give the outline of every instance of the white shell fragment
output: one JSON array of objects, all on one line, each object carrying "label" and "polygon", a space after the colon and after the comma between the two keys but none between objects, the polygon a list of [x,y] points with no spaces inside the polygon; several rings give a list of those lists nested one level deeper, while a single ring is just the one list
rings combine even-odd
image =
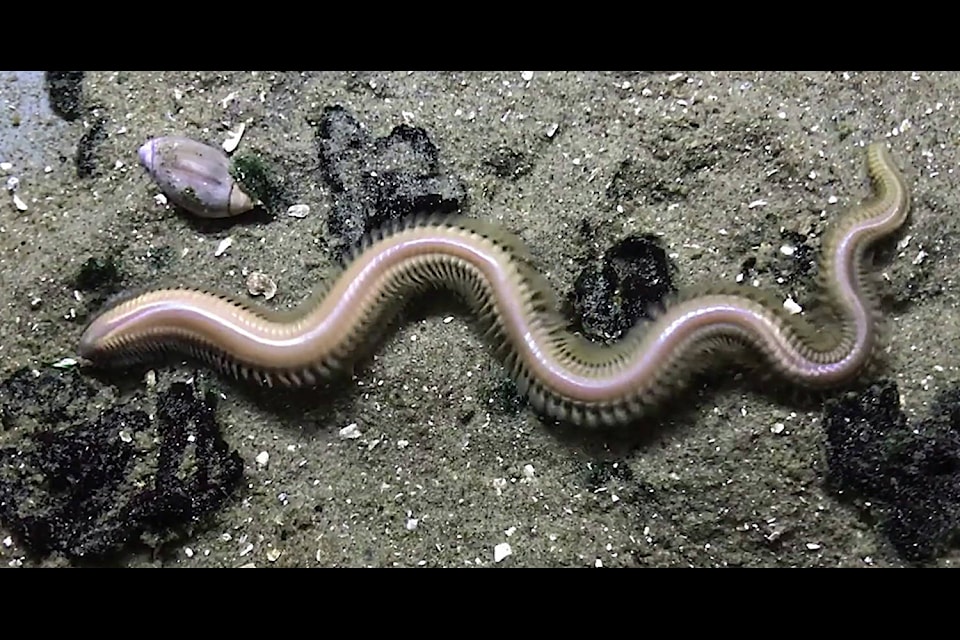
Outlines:
[{"label": "white shell fragment", "polygon": [[77,365],[78,361],[74,358],[70,357],[65,357],[51,365],[55,368],[62,369],[66,369],[71,368]]},{"label": "white shell fragment", "polygon": [[214,253],[214,257],[219,257],[225,253],[228,248],[232,245],[233,241],[232,237],[229,236],[220,241]]},{"label": "white shell fragment", "polygon": [[222,144],[222,148],[228,154],[233,152],[238,146],[246,128],[246,124],[242,122],[233,129],[228,131],[227,137]]},{"label": "white shell fragment", "polygon": [[16,192],[19,186],[19,179],[15,176],[10,176],[6,182],[6,190],[12,195],[13,203],[17,210],[22,212],[27,210],[27,205]]},{"label": "white shell fragment", "polygon": [[255,271],[248,276],[246,283],[249,294],[253,296],[262,295],[265,300],[270,300],[277,294],[277,283],[269,276],[261,272]]},{"label": "white shell fragment", "polygon": [[209,218],[222,218],[237,215],[253,209],[258,203],[241,189],[230,173],[230,160],[221,150],[185,137],[169,136],[151,139],[139,148],[138,155],[141,163],[161,190],[173,203],[198,216]]},{"label": "white shell fragment", "polygon": [[495,545],[494,550],[494,560],[497,564],[514,553],[513,552],[510,544],[506,542]]},{"label": "white shell fragment", "polygon": [[795,315],[801,313],[803,309],[799,304],[790,297],[789,297],[784,301],[783,306],[786,311],[792,315]]}]

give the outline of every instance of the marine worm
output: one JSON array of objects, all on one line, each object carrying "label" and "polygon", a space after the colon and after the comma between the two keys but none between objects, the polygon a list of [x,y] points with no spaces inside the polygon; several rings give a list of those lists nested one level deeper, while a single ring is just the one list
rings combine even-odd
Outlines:
[{"label": "marine worm", "polygon": [[279,312],[192,288],[163,288],[124,296],[108,305],[86,328],[79,343],[78,355],[91,364],[122,364],[140,360],[156,352],[175,351],[199,357],[227,372],[269,385],[308,386],[330,376],[347,374],[413,295],[432,289],[452,290],[465,300],[519,388],[542,415],[581,425],[629,424],[670,395],[725,350],[751,348],[767,368],[789,382],[817,390],[852,382],[868,363],[877,346],[880,317],[863,266],[865,248],[904,224],[911,204],[907,187],[884,145],[876,142],[867,148],[867,165],[875,196],[846,212],[823,236],[819,261],[821,296],[832,310],[832,322],[820,327],[804,316],[787,314],[771,293],[732,284],[709,284],[677,298],[653,320],[640,323],[614,345],[596,344],[570,331],[557,309],[554,291],[534,267],[520,240],[496,226],[460,217],[418,219],[373,233],[352,255],[339,275],[319,287],[310,300],[291,312]]}]

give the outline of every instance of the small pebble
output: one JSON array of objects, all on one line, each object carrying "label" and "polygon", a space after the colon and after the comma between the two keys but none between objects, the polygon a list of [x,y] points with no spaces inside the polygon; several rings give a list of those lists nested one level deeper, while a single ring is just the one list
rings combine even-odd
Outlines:
[{"label": "small pebble", "polygon": [[249,294],[253,296],[262,295],[266,301],[275,297],[278,287],[274,280],[269,276],[261,272],[252,272],[248,277],[246,283]]},{"label": "small pebble", "polygon": [[362,433],[356,423],[351,423],[351,424],[339,430],[339,434],[341,438],[348,439],[356,439],[361,437]]},{"label": "small pebble", "polygon": [[20,197],[18,194],[13,194],[13,201],[16,208],[20,211],[26,211],[28,208],[26,204]]},{"label": "small pebble", "polygon": [[7,172],[11,170],[13,166],[12,163],[8,162],[0,162],[0,170]]},{"label": "small pebble", "polygon": [[304,218],[310,213],[310,209],[309,205],[305,204],[297,204],[290,206],[287,210],[287,215],[297,218]]},{"label": "small pebble", "polygon": [[521,73],[521,77],[524,81],[528,82],[532,80],[534,76],[534,72],[532,71],[524,71]]},{"label": "small pebble", "polygon": [[267,558],[269,562],[275,562],[282,555],[282,551],[272,548],[267,551]]},{"label": "small pebble", "polygon": [[269,461],[269,453],[266,451],[261,451],[255,458],[256,463],[261,466],[266,466]]},{"label": "small pebble", "polygon": [[512,549],[510,543],[499,543],[494,548],[494,560],[497,564],[512,554]]}]

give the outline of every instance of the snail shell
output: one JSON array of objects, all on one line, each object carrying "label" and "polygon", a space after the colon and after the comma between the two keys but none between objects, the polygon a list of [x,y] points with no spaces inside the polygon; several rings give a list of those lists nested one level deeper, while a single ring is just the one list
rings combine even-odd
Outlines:
[{"label": "snail shell", "polygon": [[162,192],[177,205],[198,216],[209,218],[222,218],[237,215],[250,210],[260,204],[244,192],[230,174],[230,159],[219,149],[184,137],[169,136],[150,139],[137,151],[140,161]]}]

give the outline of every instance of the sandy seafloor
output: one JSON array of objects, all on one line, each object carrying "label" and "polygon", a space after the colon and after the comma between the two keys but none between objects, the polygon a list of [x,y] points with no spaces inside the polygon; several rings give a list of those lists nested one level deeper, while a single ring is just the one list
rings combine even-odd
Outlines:
[{"label": "sandy seafloor", "polygon": [[[68,316],[79,303],[67,282],[84,260],[116,249],[133,283],[147,286],[158,276],[147,257],[161,246],[174,250],[164,277],[246,296],[245,271],[262,270],[277,280],[276,307],[295,306],[331,268],[323,237],[331,195],[315,171],[318,151],[306,115],[330,105],[342,105],[375,136],[385,136],[399,123],[422,127],[439,149],[442,167],[467,185],[469,214],[500,222],[520,234],[558,292],[568,292],[588,252],[574,233],[584,219],[595,225],[598,250],[629,233],[657,233],[679,269],[675,281],[680,287],[708,279],[735,280],[746,257],[778,261],[783,228],[812,235],[815,248],[824,223],[869,194],[862,145],[887,139],[914,193],[912,217],[899,245],[876,270],[883,276],[889,323],[888,377],[897,382],[908,419],[921,420],[937,392],[960,381],[954,355],[960,345],[956,264],[958,73],[821,73],[732,72],[598,73],[535,72],[529,81],[518,72],[259,73],[87,73],[84,98],[107,123],[99,176],[79,180],[72,158],[90,118],[64,123],[46,107],[41,74],[0,74],[0,161],[10,162],[28,211],[17,211],[8,193],[0,193],[0,367],[3,375],[25,366],[43,369],[73,353],[83,325]],[[157,388],[197,375],[197,384],[223,393],[218,413],[225,439],[244,457],[245,477],[237,493],[199,529],[159,558],[137,548],[119,561],[130,566],[714,566],[899,566],[903,563],[877,529],[824,488],[825,461],[821,412],[732,384],[718,393],[690,392],[690,411],[638,425],[656,434],[637,450],[607,452],[602,432],[573,441],[558,437],[528,408],[509,412],[493,399],[506,374],[466,320],[439,315],[404,323],[351,384],[348,400],[282,416],[250,398],[242,385],[175,357],[155,367]],[[240,121],[248,122],[240,149],[266,149],[298,169],[297,201],[311,205],[311,215],[205,230],[153,198],[159,192],[137,163],[136,150],[150,136],[179,133],[219,144]],[[692,164],[674,179],[684,195],[663,198],[639,189],[630,200],[612,201],[607,188],[624,159],[662,170]],[[531,170],[515,180],[495,176],[486,161],[502,146],[524,153]],[[15,539],[0,546],[2,566],[36,565]],[[805,305],[815,285],[792,289],[760,277],[760,283]],[[615,464],[631,473],[592,474],[598,466]],[[505,542],[513,553],[496,564],[493,549]],[[339,429],[355,423],[362,437],[342,438]],[[952,565],[960,556],[949,550],[932,564]],[[228,234],[234,244],[219,258],[213,252]],[[905,289],[916,280],[923,285],[908,298]]]}]

